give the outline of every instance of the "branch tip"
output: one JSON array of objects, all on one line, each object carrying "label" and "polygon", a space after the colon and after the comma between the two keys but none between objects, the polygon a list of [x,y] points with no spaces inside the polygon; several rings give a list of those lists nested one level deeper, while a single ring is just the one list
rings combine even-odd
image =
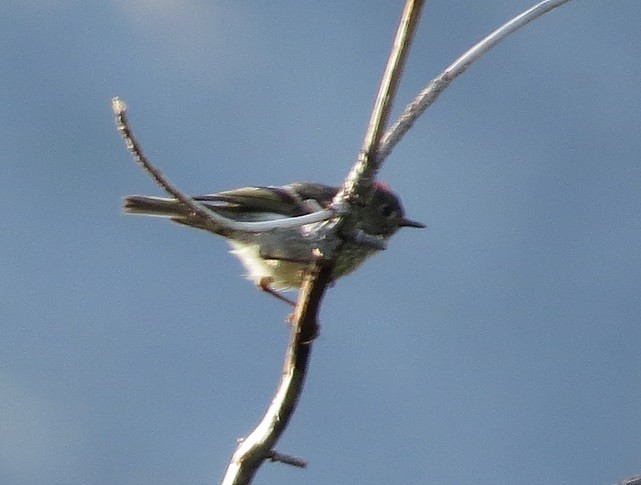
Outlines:
[{"label": "branch tip", "polygon": [[126,113],[127,108],[126,103],[122,99],[118,97],[114,97],[113,99],[112,97],[112,107],[113,111],[116,116],[121,116]]},{"label": "branch tip", "polygon": [[193,212],[193,217],[199,219],[203,225],[214,231],[242,231],[254,233],[258,233],[276,229],[285,229],[299,227],[303,225],[325,221],[337,217],[334,208],[320,210],[313,213],[295,217],[285,217],[281,219],[264,221],[250,222],[239,221],[222,216],[185,194],[172,184],[152,162],[146,157],[134,136],[126,114],[127,107],[124,101],[118,97],[113,97],[112,102],[112,108],[116,118],[116,128],[121,134],[127,148],[135,160],[150,177],[167,193]]},{"label": "branch tip", "polygon": [[378,236],[372,235],[367,233],[361,229],[354,229],[349,231],[344,234],[347,239],[359,245],[367,247],[372,249],[381,251],[386,249],[387,245],[384,239]]}]

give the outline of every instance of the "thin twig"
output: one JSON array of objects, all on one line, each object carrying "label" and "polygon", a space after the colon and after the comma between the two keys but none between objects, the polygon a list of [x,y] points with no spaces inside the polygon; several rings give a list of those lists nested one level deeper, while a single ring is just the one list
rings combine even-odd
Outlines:
[{"label": "thin twig", "polygon": [[305,460],[295,457],[287,455],[282,454],[275,451],[272,451],[269,458],[272,461],[279,462],[290,465],[296,467],[303,468],[307,468],[307,463]]},{"label": "thin twig", "polygon": [[124,140],[127,148],[131,153],[136,162],[150,175],[163,190],[183,204],[193,212],[192,217],[201,219],[203,225],[212,230],[240,231],[256,233],[279,229],[287,229],[324,221],[336,217],[344,206],[335,205],[328,209],[322,209],[311,214],[268,221],[248,222],[237,221],[221,216],[197,201],[186,195],[171,183],[158,168],[154,166],[144,154],[132,131],[126,114],[127,110],[126,103],[117,97],[112,99],[112,106],[116,119],[117,128]]},{"label": "thin twig", "polygon": [[453,80],[461,74],[473,63],[479,59],[487,52],[512,33],[546,13],[568,2],[570,0],[545,0],[525,11],[504,24],[468,50],[427,85],[405,109],[403,113],[390,129],[383,136],[377,156],[378,163],[382,163],[393,149],[410,129],[414,123],[421,115],[439,96],[450,84]]}]

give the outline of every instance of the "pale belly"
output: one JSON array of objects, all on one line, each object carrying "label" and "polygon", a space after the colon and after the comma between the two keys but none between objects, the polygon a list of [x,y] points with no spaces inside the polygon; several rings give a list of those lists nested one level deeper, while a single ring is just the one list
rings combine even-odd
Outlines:
[{"label": "pale belly", "polygon": [[[260,256],[258,245],[242,244],[235,241],[229,241],[231,248],[231,253],[241,261],[247,272],[246,277],[258,285],[263,278],[271,278],[270,287],[276,291],[299,289],[302,284],[304,272],[308,267],[309,263],[302,263],[272,259],[264,259]],[[344,249],[335,265],[332,279],[335,280],[357,269],[374,251],[358,247],[351,246]]]}]

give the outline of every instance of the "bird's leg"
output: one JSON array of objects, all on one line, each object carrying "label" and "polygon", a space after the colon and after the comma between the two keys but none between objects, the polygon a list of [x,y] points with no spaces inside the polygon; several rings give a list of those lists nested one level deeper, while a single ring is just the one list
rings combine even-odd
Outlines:
[{"label": "bird's leg", "polygon": [[261,278],[258,283],[258,287],[263,291],[267,293],[284,302],[285,302],[294,307],[296,306],[296,303],[277,291],[271,288],[270,284],[273,282],[273,278],[267,276]]}]

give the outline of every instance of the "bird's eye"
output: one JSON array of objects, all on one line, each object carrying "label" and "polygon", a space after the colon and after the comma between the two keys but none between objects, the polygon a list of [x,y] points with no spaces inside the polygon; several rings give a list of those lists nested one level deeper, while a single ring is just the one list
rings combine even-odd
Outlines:
[{"label": "bird's eye", "polygon": [[382,215],[386,218],[390,218],[391,216],[395,215],[395,211],[392,206],[386,204],[382,206],[381,211]]}]

